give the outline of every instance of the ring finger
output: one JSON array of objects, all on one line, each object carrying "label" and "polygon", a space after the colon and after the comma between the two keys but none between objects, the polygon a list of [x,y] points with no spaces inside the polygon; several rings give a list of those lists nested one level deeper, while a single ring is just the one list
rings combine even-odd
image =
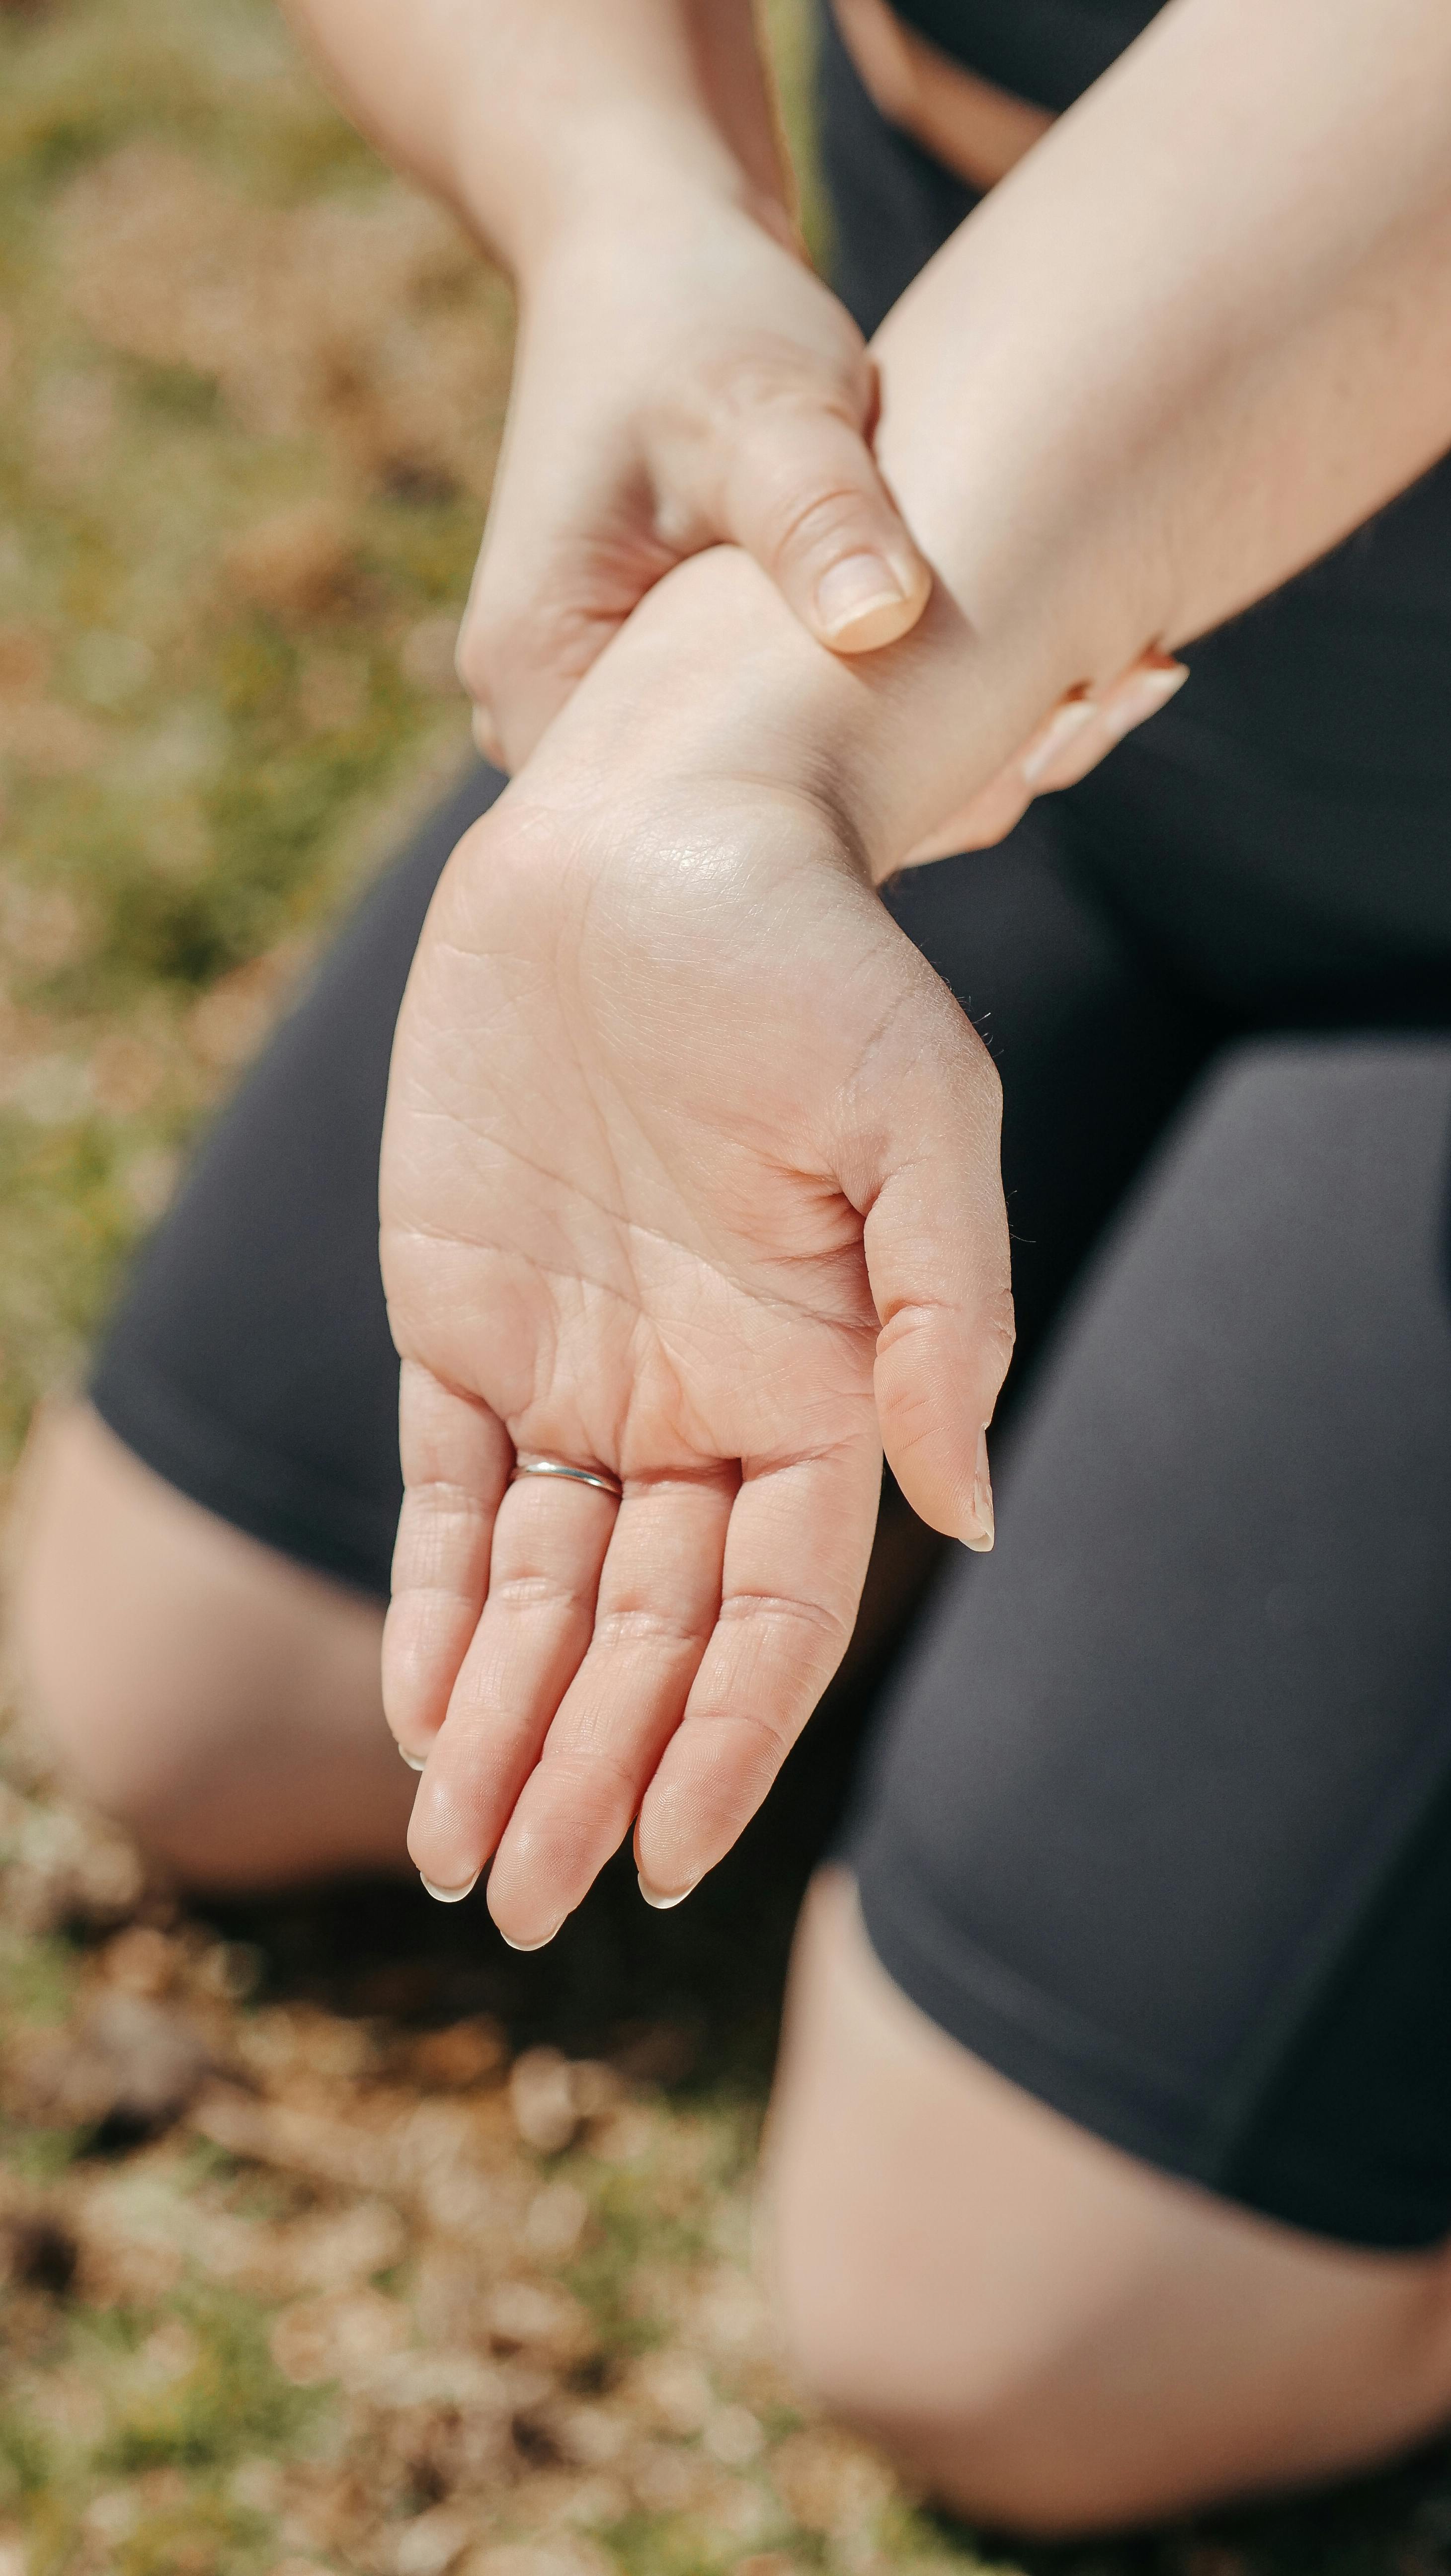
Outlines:
[{"label": "ring finger", "polygon": [[623,1841],[666,1743],[678,1725],[718,1613],[725,1542],[739,1475],[726,1469],[705,1479],[662,1478],[631,1487],[620,1510],[599,1584],[592,1642],[565,1695],[501,1837],[490,1878],[488,1907],[507,1938],[522,1948],[543,1945],[584,1895],[599,1870]]}]

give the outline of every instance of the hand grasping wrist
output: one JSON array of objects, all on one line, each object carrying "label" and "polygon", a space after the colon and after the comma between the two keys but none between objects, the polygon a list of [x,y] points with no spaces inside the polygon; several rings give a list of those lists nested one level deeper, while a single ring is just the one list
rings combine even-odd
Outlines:
[{"label": "hand grasping wrist", "polygon": [[716,548],[678,567],[646,598],[552,728],[526,775],[555,799],[586,802],[597,793],[602,765],[610,777],[685,783],[699,795],[739,781],[771,787],[828,815],[875,884],[887,877],[1029,737],[1055,692],[1028,637],[979,638],[940,587],[915,632],[884,652],[844,661],[808,636],[759,566],[736,548]]}]

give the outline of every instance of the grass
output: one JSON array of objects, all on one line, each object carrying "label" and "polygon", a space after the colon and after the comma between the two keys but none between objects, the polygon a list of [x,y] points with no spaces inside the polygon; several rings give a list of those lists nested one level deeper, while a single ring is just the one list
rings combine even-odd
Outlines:
[{"label": "grass", "polygon": [[[540,1960],[510,1960],[400,1888],[188,1917],[96,1826],[66,1811],[12,1742],[0,1795],[0,2576],[253,2576],[324,2569],[472,2576],[938,2576],[1012,2566],[1064,2576],[1426,2576],[1451,2565],[1451,2472],[1438,2456],[1337,2497],[1077,2551],[1021,2553],[927,2515],[866,2451],[816,2423],[779,2371],[749,2280],[750,2188],[787,1928],[829,1794],[798,1767],[739,1855],[666,1930],[614,1878]],[[166,1203],[186,1142],[252,1049],[349,893],[466,754],[467,720],[447,669],[503,419],[512,317],[505,285],[382,170],[319,93],[265,0],[60,0],[0,18],[0,1478],[40,1397],[72,1381],[125,1252]],[[198,2098],[150,2137],[55,2124],[33,2082],[36,2049],[86,2046],[86,2011],[119,1988],[198,2028],[230,2084],[231,2131]],[[517,2052],[542,2043],[613,2068],[563,2151],[538,2155],[514,2112]],[[824,229],[807,143],[808,26],[803,0],[770,11],[811,236]]]}]

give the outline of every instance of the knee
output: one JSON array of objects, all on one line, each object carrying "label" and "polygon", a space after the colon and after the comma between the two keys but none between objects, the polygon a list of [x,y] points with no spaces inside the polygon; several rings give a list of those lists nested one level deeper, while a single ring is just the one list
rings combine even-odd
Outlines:
[{"label": "knee", "polygon": [[[1166,2509],[1163,2481],[1151,2456],[1153,2433],[1128,2407],[1116,2418],[1093,2399],[1091,2351],[1085,2351],[1069,2281],[1055,2286],[1027,2261],[1011,2291],[1001,2274],[963,2285],[951,2343],[950,2373],[918,2366],[941,2340],[939,2318],[923,2316],[915,2352],[885,2314],[870,2247],[858,2245],[829,2262],[793,2260],[789,2248],[780,2248],[781,2301],[788,2361],[797,2382],[821,2408],[893,2457],[912,2481],[970,2521],[1033,2539],[1051,2540],[1124,2527]],[[890,2262],[889,2249],[877,2244],[877,2257]]]},{"label": "knee", "polygon": [[95,1417],[78,1407],[40,1422],[25,1463],[10,1619],[26,1713],[69,1789],[143,1836],[174,1801],[195,1731],[185,1641],[190,1607],[168,1524],[166,1489],[112,1440]]},{"label": "knee", "polygon": [[1147,2506],[1142,2467],[1153,2442],[1105,2368],[1105,2346],[1124,2347],[1123,2310],[1132,2305],[1143,2240],[1112,2198],[1118,2163],[930,2028],[892,1987],[868,1947],[849,1882],[827,1872],[812,1889],[798,1940],[767,2146],[763,2238],[787,2357],[797,2383],[830,2413],[887,2449],[937,2498],[980,2521],[1046,2536],[1124,2523]]},{"label": "knee", "polygon": [[24,1476],[13,1618],[23,1694],[66,1786],[129,1829],[155,1856],[191,1884],[235,1888],[292,1883],[343,1869],[398,1866],[413,1782],[397,1762],[383,1719],[378,1675],[380,1608],[239,1532],[183,1496],[141,1464],[88,1410],[76,1409],[42,1426]]},{"label": "knee", "polygon": [[[160,1858],[185,1870],[227,1837],[268,1763],[295,1747],[316,1707],[371,1714],[369,1689],[376,1698],[377,1613],[223,1523],[144,1466],[88,1408],[75,1407],[42,1421],[25,1464],[14,1579],[12,1631],[26,1711],[67,1788],[130,1830]],[[340,1719],[327,1750],[346,1755],[352,1737]]]},{"label": "knee", "polygon": [[878,2444],[936,2499],[971,2521],[1045,2541],[1123,2530],[1195,2509],[1364,2469],[1423,2438],[1444,2420],[1451,2379],[1451,2272],[1444,2257],[1382,2256],[1299,2238],[1145,2173],[1140,2189],[1149,2225],[1105,2223],[1094,2242],[1062,2198],[1043,2197],[1034,2220],[1012,2178],[984,2201],[935,2275],[913,2215],[885,2205],[874,2222],[855,2190],[833,2209],[833,2178],[818,2160],[813,2222],[778,2236],[777,2271],[789,2356],[799,2380],[827,2410]]}]

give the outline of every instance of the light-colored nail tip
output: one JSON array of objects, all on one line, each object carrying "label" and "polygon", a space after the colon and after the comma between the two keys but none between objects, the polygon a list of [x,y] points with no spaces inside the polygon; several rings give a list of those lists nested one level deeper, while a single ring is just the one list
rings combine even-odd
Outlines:
[{"label": "light-colored nail tip", "polygon": [[449,1888],[434,1884],[420,1871],[420,1880],[425,1890],[435,1901],[445,1904],[459,1903],[470,1894],[478,1881],[478,1871],[465,1885]]},{"label": "light-colored nail tip", "polygon": [[823,625],[823,633],[827,639],[833,641],[883,617],[898,615],[906,604],[902,594],[896,591],[884,591],[862,601]]},{"label": "light-colored nail tip", "polygon": [[537,1941],[525,1943],[511,1940],[500,1931],[500,1937],[505,1946],[518,1953],[531,1953],[542,1949],[550,1944],[556,1936],[560,1927],[556,1925],[552,1931]]},{"label": "light-colored nail tip", "polygon": [[400,1758],[407,1767],[416,1773],[422,1772],[425,1767],[426,1757],[417,1757],[406,1751],[403,1747],[399,1746],[398,1750]]},{"label": "light-colored nail tip", "polygon": [[693,1891],[694,1884],[674,1894],[665,1894],[652,1890],[640,1875],[638,1881],[642,1900],[653,1910],[662,1911],[671,1910],[681,1904]]},{"label": "light-colored nail tip", "polygon": [[1036,785],[1046,775],[1088,724],[1101,713],[1098,703],[1091,697],[1067,699],[1057,708],[1038,745],[1023,758],[1020,764],[1020,773],[1025,784]]}]

